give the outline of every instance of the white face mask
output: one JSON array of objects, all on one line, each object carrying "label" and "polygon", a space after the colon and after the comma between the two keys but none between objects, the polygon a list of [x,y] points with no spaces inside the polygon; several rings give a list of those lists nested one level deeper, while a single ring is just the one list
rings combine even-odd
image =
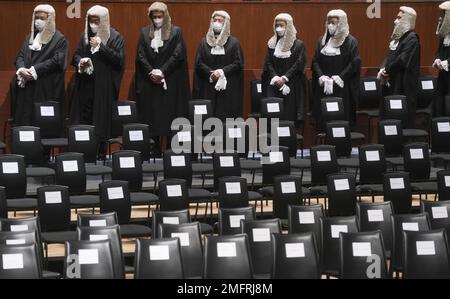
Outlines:
[{"label": "white face mask", "polygon": [[38,20],[35,20],[35,26],[38,31],[42,31],[44,28],[46,24],[46,21],[40,19],[36,19]]},{"label": "white face mask", "polygon": [[284,36],[286,29],[282,27],[276,27],[276,29],[275,29],[277,33],[277,35],[281,37]]},{"label": "white face mask", "polygon": [[91,23],[89,24],[91,29],[92,33],[97,34],[99,27],[98,25],[94,23]]},{"label": "white face mask", "polygon": [[394,23],[394,27],[397,27],[400,23],[400,19],[395,19]]},{"label": "white face mask", "polygon": [[214,33],[219,34],[221,33],[223,27],[223,23],[217,21],[213,23],[213,29]]},{"label": "white face mask", "polygon": [[329,25],[328,23],[327,29],[328,27],[328,31],[330,35],[334,35],[335,34],[337,29],[337,25],[336,25],[332,23],[330,23]]},{"label": "white face mask", "polygon": [[163,24],[163,18],[153,18],[153,22],[156,28],[160,28]]}]

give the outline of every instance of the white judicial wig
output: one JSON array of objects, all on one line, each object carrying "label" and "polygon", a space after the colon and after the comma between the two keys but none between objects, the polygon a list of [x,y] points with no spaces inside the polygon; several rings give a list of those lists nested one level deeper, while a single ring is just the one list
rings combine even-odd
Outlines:
[{"label": "white judicial wig", "polygon": [[163,24],[161,28],[161,41],[165,41],[169,40],[171,34],[172,26],[171,19],[168,8],[166,4],[161,2],[155,2],[151,4],[151,5],[148,9],[148,15],[150,19],[151,23],[149,27],[149,36],[151,40],[154,39],[155,35],[155,30],[157,30],[154,25],[151,19],[151,15],[153,11],[158,11],[163,12],[164,15],[163,20]]},{"label": "white judicial wig", "polygon": [[40,35],[40,44],[46,44],[50,42],[54,35],[56,30],[56,23],[55,25],[56,14],[55,10],[51,5],[45,4],[40,4],[42,5],[37,5],[34,9],[32,17],[31,30],[31,34],[29,40],[29,44],[32,45],[34,41],[35,36],[35,14],[38,12],[42,12],[47,13],[48,17],[46,24]]},{"label": "white judicial wig", "polygon": [[438,26],[440,26],[437,30],[436,34],[445,39],[444,44],[449,47],[450,43],[450,1],[446,1],[439,5],[440,9],[445,11],[445,14],[442,20]]},{"label": "white judicial wig", "polygon": [[[292,15],[285,13],[279,13],[275,18],[273,24],[274,35],[269,39],[268,44],[269,49],[275,49],[274,56],[278,58],[289,58],[291,55],[291,49],[297,37],[297,31],[294,25]],[[276,30],[276,21],[282,21],[286,22],[286,31],[283,37],[278,40],[278,36]]]},{"label": "white judicial wig", "polygon": [[109,10],[105,7],[99,5],[95,5],[88,10],[86,15],[85,26],[85,41],[87,45],[89,42],[88,34],[89,30],[89,16],[96,16],[100,18],[100,22],[98,30],[96,36],[100,38],[102,44],[106,45],[110,37],[110,21]]},{"label": "white judicial wig", "polygon": [[[210,24],[208,31],[206,35],[206,41],[212,49],[211,53],[214,55],[214,53],[221,53],[221,55],[225,54],[223,49],[230,35],[231,27],[231,17],[226,11],[220,10],[218,11],[214,11],[211,17]],[[225,19],[221,33],[216,37],[213,29],[214,17],[217,16],[221,16]]]},{"label": "white judicial wig", "polygon": [[407,32],[415,29],[417,14],[417,13],[413,8],[405,6],[401,6],[399,11],[403,12],[399,25],[394,28],[391,38],[393,40],[398,40]]},{"label": "white judicial wig", "polygon": [[326,40],[328,35],[328,18],[337,17],[339,20],[335,34],[330,38],[328,42],[332,48],[337,48],[341,47],[347,37],[350,33],[347,14],[343,10],[339,9],[335,9],[328,12],[327,16],[327,20],[325,22],[325,32],[322,39],[322,46],[325,46],[327,42]]}]

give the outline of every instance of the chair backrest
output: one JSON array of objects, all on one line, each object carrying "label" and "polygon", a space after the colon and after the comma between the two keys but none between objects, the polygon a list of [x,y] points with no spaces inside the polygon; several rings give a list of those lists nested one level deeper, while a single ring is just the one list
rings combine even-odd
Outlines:
[{"label": "chair backrest", "polygon": [[255,208],[251,206],[248,207],[238,208],[229,208],[231,209],[223,208],[219,208],[218,216],[219,226],[219,235],[228,235],[239,234],[241,231],[241,220],[255,220]]},{"label": "chair backrest", "polygon": [[[388,271],[384,245],[382,235],[380,231],[375,231],[371,232],[344,233],[340,235],[340,271],[339,275],[341,279],[384,279],[388,278]],[[369,266],[375,261],[379,261],[379,268],[375,271],[369,271]]]},{"label": "chair backrest", "polygon": [[356,213],[359,226],[359,229],[361,232],[380,231],[383,237],[384,246],[388,256],[392,249],[392,240],[393,236],[392,227],[392,223],[393,207],[392,202],[376,202],[372,203],[366,202],[358,202],[356,208]]},{"label": "chair backrest", "polygon": [[142,161],[148,161],[151,157],[150,153],[151,151],[149,126],[146,124],[139,124],[134,123],[128,124],[123,125],[122,142],[122,146],[123,150],[131,150],[140,152]]},{"label": "chair backrest", "polygon": [[286,115],[284,104],[284,99],[275,97],[267,97],[261,99],[260,112],[261,119],[262,118],[266,118],[268,119],[277,118],[281,120],[285,120],[286,119],[285,115]]},{"label": "chair backrest", "polygon": [[250,82],[251,86],[251,111],[254,113],[259,113],[260,111],[260,107],[261,99],[263,96],[263,89],[262,85],[261,80],[253,80]]},{"label": "chair backrest", "polygon": [[222,236],[205,236],[205,244],[204,265],[203,278],[208,279],[251,279],[253,275],[252,264],[250,254],[248,238],[247,234],[236,234],[238,235]]},{"label": "chair backrest", "polygon": [[247,155],[250,150],[255,151],[258,147],[258,141],[257,136],[250,136],[250,128],[256,130],[259,128],[255,120],[254,122],[248,121],[244,121],[238,119],[231,121],[225,121],[224,126],[224,130],[223,151],[226,153],[232,153],[236,152],[242,157],[247,157]]},{"label": "chair backrest", "polygon": [[329,217],[320,219],[322,234],[322,240],[321,244],[322,248],[321,252],[322,272],[332,275],[338,275],[340,270],[340,233],[351,233],[358,232],[357,220],[355,216],[350,216],[348,217]]},{"label": "chair backrest", "polygon": [[78,214],[77,221],[77,226],[80,227],[101,227],[112,226],[118,224],[119,224],[118,218],[116,212],[109,212],[111,213],[93,214]]},{"label": "chair backrest", "polygon": [[0,186],[4,186],[5,190],[7,198],[21,197],[25,197],[26,191],[27,182],[25,160],[23,156],[19,155],[0,155],[0,165],[1,169],[0,174]]},{"label": "chair backrest", "polygon": [[358,104],[358,110],[371,109],[377,109],[380,107],[380,103],[382,99],[382,93],[381,88],[379,82],[376,77],[365,77],[360,79],[359,97]]},{"label": "chair backrest", "polygon": [[113,263],[114,271],[116,278],[124,279],[125,277],[124,259],[122,249],[122,242],[120,234],[120,229],[118,224],[113,226],[101,227],[77,227],[77,236],[78,240],[93,241],[105,240],[109,240],[110,244]]},{"label": "chair backrest", "polygon": [[273,248],[271,234],[281,234],[281,220],[274,218],[276,219],[252,220],[243,220],[241,228],[241,232],[247,235],[249,239],[251,258],[252,260],[253,270],[255,274],[267,274],[272,273],[273,252],[272,251]]},{"label": "chair backrest", "polygon": [[63,122],[63,115],[60,103],[55,101],[46,101],[42,102],[34,102],[34,124],[40,128],[41,136],[43,138],[57,138],[62,136]]},{"label": "chair backrest", "polygon": [[272,234],[273,244],[273,252],[274,258],[272,276],[273,279],[320,279],[320,265],[317,247],[314,234],[311,231],[299,234]]},{"label": "chair backrest", "polygon": [[289,148],[282,146],[277,147],[279,148],[270,148],[269,152],[264,153],[261,161],[262,165],[263,177],[263,185],[269,185],[273,184],[273,180],[275,176],[282,175],[290,175],[290,165]]},{"label": "chair backrest", "polygon": [[110,279],[119,278],[115,272],[110,241],[108,240],[101,240],[99,241],[67,241],[65,245],[64,272],[64,278],[69,279],[79,278],[82,279]]},{"label": "chair backrest", "polygon": [[331,121],[326,123],[326,131],[325,144],[330,145],[334,145],[335,147],[336,155],[340,157],[348,157],[351,155],[352,147],[352,142],[351,137],[350,126],[348,121]]},{"label": "chair backrest", "polygon": [[420,109],[428,108],[434,101],[437,94],[437,78],[432,76],[421,76],[419,79],[420,84],[419,85],[417,97],[417,108]]},{"label": "chair backrest", "polygon": [[296,157],[297,153],[298,144],[297,140],[297,136],[295,124],[293,121],[280,120],[277,127],[275,131],[271,130],[271,134],[278,139],[278,145],[286,147],[289,149],[289,157]]},{"label": "chair backrest", "polygon": [[37,189],[38,205],[38,214],[42,231],[66,231],[70,230],[71,220],[71,213],[69,193],[68,187],[55,185],[53,186],[44,186]]},{"label": "chair backrest", "polygon": [[395,214],[403,214],[410,213],[412,206],[412,192],[410,183],[409,174],[405,172],[392,172],[384,174],[383,185],[384,201],[391,201],[393,204]]},{"label": "chair backrest", "polygon": [[[178,127],[172,127],[171,133],[171,139],[170,137],[171,142],[172,150],[175,149],[174,145],[176,145],[177,149],[182,150],[187,154],[194,153],[195,149],[195,145],[196,141],[203,142],[203,138],[202,129],[204,127],[199,128],[199,133],[195,128],[195,126],[191,124],[190,126],[182,125]],[[201,150],[203,151],[203,147]]]},{"label": "chair backrest", "polygon": [[288,205],[303,205],[302,182],[301,177],[292,175],[282,175],[274,177],[273,183],[274,190],[273,199],[273,215],[275,218],[288,219]]},{"label": "chair backrest", "polygon": [[424,213],[418,214],[410,214],[394,215],[392,216],[393,234],[393,244],[391,258],[391,271],[403,271],[403,231],[429,231],[430,227],[428,214]]},{"label": "chair backrest", "polygon": [[121,135],[123,131],[123,124],[136,123],[138,122],[138,115],[137,110],[136,103],[132,101],[115,101],[112,106],[112,115],[111,122],[112,126],[111,131],[111,136],[116,137]]},{"label": "chair backrest", "polygon": [[450,153],[450,117],[439,117],[437,118],[433,118],[431,122],[431,149],[433,153]]},{"label": "chair backrest", "polygon": [[159,186],[159,192],[160,210],[165,211],[173,211],[187,209],[189,208],[188,194],[188,190],[187,185],[185,180],[179,179],[165,179],[158,182]]},{"label": "chair backrest", "polygon": [[339,97],[327,97],[320,99],[320,118],[318,130],[322,132],[325,131],[325,124],[330,121],[345,120],[346,118],[346,112],[344,106],[343,99]]},{"label": "chair backrest", "polygon": [[201,117],[202,122],[209,118],[213,116],[213,112],[212,101],[208,99],[192,99],[194,100],[190,100],[188,105],[189,107],[189,119],[192,125],[193,123],[194,125],[194,118],[197,117]]},{"label": "chair backrest", "polygon": [[449,216],[450,212],[450,201],[421,201],[421,213],[428,213],[429,217],[430,224],[430,228],[434,230],[439,229],[445,229],[446,231],[447,237],[450,237],[450,220]]},{"label": "chair backrest", "polygon": [[176,224],[174,225],[189,223],[191,222],[189,210],[187,208],[182,210],[164,211],[153,211],[152,216],[152,225],[153,237],[156,238],[160,237],[159,230],[159,225],[162,224]]},{"label": "chair backrest", "polygon": [[443,201],[450,200],[450,170],[442,170],[437,172],[438,195],[438,197],[439,201]]},{"label": "chair backrest", "polygon": [[387,96],[383,99],[382,104],[383,102],[382,108],[380,112],[380,119],[393,119],[400,120],[403,126],[406,127],[408,123],[408,114],[409,104],[405,95],[392,95],[391,96]]},{"label": "chair backrest", "polygon": [[355,215],[356,204],[357,200],[356,196],[355,179],[355,175],[348,173],[339,173],[337,174],[331,174],[327,176],[328,202],[328,216],[350,216]]},{"label": "chair backrest", "polygon": [[128,186],[128,182],[124,181],[107,181],[99,185],[100,203],[100,213],[106,213],[115,212],[118,218],[119,224],[127,224],[130,222],[131,212],[131,207],[130,194]]},{"label": "chair backrest", "polygon": [[186,180],[187,186],[190,187],[192,183],[192,166],[191,155],[187,153],[183,153],[177,154],[171,150],[168,150],[163,153],[164,175],[164,179],[181,179]]},{"label": "chair backrest", "polygon": [[405,279],[450,279],[450,264],[448,242],[447,235],[443,229],[438,230],[421,232],[413,232],[411,231],[403,232],[403,262],[404,266],[403,277]]},{"label": "chair backrest", "polygon": [[380,144],[366,144],[359,147],[359,184],[381,184],[383,179],[383,174],[386,172],[387,166],[384,148],[384,146]]},{"label": "chair backrest", "polygon": [[0,262],[0,279],[38,279],[42,277],[40,261],[38,257],[38,253],[36,248],[36,244],[31,244],[12,245],[0,245],[0,253],[1,257]]},{"label": "chair backrest", "polygon": [[321,249],[321,242],[322,234],[321,229],[320,218],[324,216],[323,208],[322,205],[288,205],[288,230],[289,234],[300,233],[313,232],[317,246],[319,252]]},{"label": "chair backrest", "polygon": [[180,238],[181,253],[185,278],[198,278],[202,277],[203,265],[203,249],[200,225],[197,221],[192,223],[176,224],[159,224],[159,236],[163,238]]},{"label": "chair backrest", "polygon": [[0,186],[0,218],[8,218],[8,211],[6,193],[6,188],[2,186]]},{"label": "chair backrest", "polygon": [[411,180],[428,180],[430,177],[431,165],[429,153],[429,148],[428,143],[410,143],[404,145],[404,152],[403,156],[404,160],[404,170],[409,173]]},{"label": "chair backrest", "polygon": [[56,184],[63,186],[68,186],[70,194],[81,194],[85,193],[86,189],[86,171],[84,161],[83,154],[79,153],[62,153],[57,155],[55,159],[56,169]]},{"label": "chair backrest", "polygon": [[139,192],[142,190],[143,178],[142,161],[140,153],[136,151],[125,150],[112,153],[112,180],[119,180],[128,181],[128,184],[130,192]]},{"label": "chair backrest", "polygon": [[13,154],[24,155],[26,164],[39,164],[43,162],[43,147],[41,143],[40,129],[38,127],[26,126],[21,126],[17,127],[12,127],[12,138],[11,153]]},{"label": "chair backrest", "polygon": [[327,175],[337,173],[339,172],[339,167],[337,161],[336,153],[334,145],[317,145],[310,148],[311,154],[311,185],[327,185]]},{"label": "chair backrest", "polygon": [[403,134],[403,127],[400,120],[389,119],[391,120],[382,120],[379,122],[378,137],[378,142],[384,146],[386,156],[397,156],[402,154],[404,141]]},{"label": "chair backrest", "polygon": [[73,125],[68,128],[68,151],[71,152],[83,153],[85,162],[90,163],[96,162],[97,158],[97,141],[95,133],[95,127],[90,125]]},{"label": "chair backrest", "polygon": [[165,238],[163,239],[140,239],[136,240],[135,261],[135,270],[134,277],[137,279],[183,279],[184,275],[180,244],[179,238]]},{"label": "chair backrest", "polygon": [[218,190],[219,184],[219,178],[226,177],[230,176],[239,177],[241,176],[241,169],[239,155],[236,153],[213,153],[213,164],[214,186],[214,190]]},{"label": "chair backrest", "polygon": [[248,191],[247,182],[247,178],[237,177],[223,177],[219,179],[218,195],[218,199],[220,207],[227,208],[232,208],[247,207],[249,198]]}]

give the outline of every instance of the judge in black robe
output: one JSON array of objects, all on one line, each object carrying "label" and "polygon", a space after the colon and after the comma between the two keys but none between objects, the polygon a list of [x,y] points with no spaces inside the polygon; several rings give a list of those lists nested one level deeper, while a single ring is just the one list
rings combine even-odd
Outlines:
[{"label": "judge in black robe", "polygon": [[142,29],[137,49],[136,64],[135,89],[139,115],[142,122],[150,125],[150,130],[156,143],[156,151],[161,150],[160,140],[159,136],[169,136],[171,132],[171,125],[173,120],[178,117],[186,117],[188,104],[190,98],[187,53],[182,31],[179,27],[172,25],[168,9],[164,3],[156,2],[150,6],[148,13],[152,23]]},{"label": "judge in black robe", "polygon": [[298,126],[304,120],[304,74],[306,63],[306,52],[305,47],[302,41],[296,38],[296,29],[294,26],[292,17],[288,14],[283,13],[276,16],[274,23],[274,34],[268,42],[268,47],[264,64],[262,78],[262,86],[264,97],[278,97],[284,99],[284,106],[286,114],[286,120],[295,121]]},{"label": "judge in black robe", "polygon": [[100,6],[95,6],[88,10],[86,18],[86,26],[85,30],[81,36],[77,49],[72,60],[72,64],[76,69],[75,81],[73,88],[69,93],[71,102],[70,119],[72,124],[87,124],[95,126],[96,137],[101,146],[100,150],[104,150],[104,142],[110,137],[113,102],[118,101],[120,86],[123,74],[125,60],[124,45],[124,41],[119,32],[110,27],[109,14],[107,8]]},{"label": "judge in black robe", "polygon": [[224,11],[215,11],[212,15],[210,26],[206,37],[201,40],[196,53],[193,89],[193,99],[211,99],[214,111],[214,116],[224,121],[228,118],[237,118],[242,116],[243,100],[243,69],[244,63],[242,50],[238,40],[230,35],[230,16]]},{"label": "judge in black robe", "polygon": [[381,81],[383,88],[383,96],[396,95],[405,95],[408,102],[408,119],[404,126],[410,128],[414,127],[417,99],[419,86],[420,64],[420,44],[418,34],[414,32],[416,17],[416,13],[412,8],[406,7],[401,7],[398,17],[398,25],[395,26],[390,45],[388,54],[381,67],[378,77]]},{"label": "judge in black robe", "polygon": [[361,62],[359,52],[357,39],[349,34],[349,27],[346,13],[341,10],[332,10],[327,14],[326,28],[326,32],[319,40],[317,44],[312,64],[312,68],[313,114],[319,125],[321,123],[320,112],[320,103],[322,98],[327,97],[339,97],[343,99],[345,118],[353,126],[355,123],[355,117],[356,105],[359,94],[359,86]]},{"label": "judge in black robe", "polygon": [[64,76],[67,66],[68,42],[62,33],[56,30],[55,25],[55,11],[53,7],[49,5],[38,5],[34,10],[32,21],[32,31],[25,39],[15,61],[17,80],[17,84],[12,86],[11,99],[13,123],[14,126],[28,125],[34,125],[33,114],[33,104],[37,102],[50,101],[54,101],[59,102],[63,107],[64,103]]}]

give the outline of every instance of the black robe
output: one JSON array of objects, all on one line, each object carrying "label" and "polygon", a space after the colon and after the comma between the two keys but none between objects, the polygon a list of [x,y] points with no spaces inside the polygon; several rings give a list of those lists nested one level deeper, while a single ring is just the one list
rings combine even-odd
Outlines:
[{"label": "black robe", "polygon": [[68,43],[62,32],[56,31],[50,42],[42,46],[41,51],[34,51],[29,48],[29,41],[30,35],[27,35],[20,51],[18,54],[15,62],[16,70],[20,68],[31,68],[33,65],[38,76],[37,80],[27,81],[25,88],[20,88],[17,83],[12,86],[13,90],[11,91],[12,99],[11,97],[12,116],[14,120],[13,126],[30,125],[34,125],[33,114],[33,104],[37,102],[50,101],[56,101],[60,103],[63,109],[64,101],[64,77],[67,66]]},{"label": "black robe", "polygon": [[[104,141],[110,138],[111,126],[112,104],[118,100],[125,62],[124,41],[119,32],[112,28],[110,30],[110,37],[105,46],[102,42],[99,51],[94,54],[91,53],[91,48],[90,44],[85,42],[85,37],[83,32],[82,34],[77,49],[72,60],[72,64],[76,71],[73,88],[69,93],[71,103],[70,118],[72,124],[89,124],[95,126],[95,129],[98,141]],[[78,64],[82,58],[91,58],[95,72],[91,75],[78,73]]]},{"label": "black robe", "polygon": [[[293,121],[303,121],[304,117],[304,75],[306,63],[306,52],[305,47],[302,41],[297,39],[290,50],[292,55],[288,58],[278,58],[274,56],[275,49],[267,48],[267,52],[263,69],[262,82],[263,95],[266,97],[275,97],[284,98],[284,103],[286,114],[286,119]],[[271,86],[270,82],[274,76],[286,76],[290,80],[286,83],[289,87],[291,91],[288,95],[284,96],[277,86]]]},{"label": "black robe", "polygon": [[[352,35],[348,35],[340,48],[341,54],[336,56],[327,56],[321,53],[322,47],[322,36],[318,41],[312,63],[312,81],[313,103],[313,114],[317,122],[320,123],[320,102],[323,97],[341,97],[343,100],[346,118],[353,126],[355,121],[356,104],[359,96],[359,87],[361,63],[357,40]],[[319,85],[319,78],[324,75],[330,77],[337,75],[344,81],[343,89],[334,82],[332,95],[327,95],[323,92],[324,87]],[[327,41],[330,37],[328,34]]]},{"label": "black robe", "polygon": [[[225,51],[225,55],[211,55],[211,48],[206,41],[206,38],[203,38],[198,47],[196,55],[194,76],[193,95],[193,99],[211,99],[214,111],[214,116],[224,121],[227,118],[237,118],[242,116],[243,102],[243,70],[244,66],[243,53],[240,44],[236,38],[230,36],[224,46]],[[218,91],[215,88],[216,82],[210,83],[209,79],[212,71],[222,69],[227,80],[227,85],[226,90]]]},{"label": "black robe", "polygon": [[[438,75],[437,88],[438,96],[435,102],[434,107],[434,116],[450,116],[445,112],[450,111],[450,107],[446,107],[445,102],[445,97],[450,94],[450,73],[444,70],[440,70]],[[446,47],[443,45],[444,38],[440,38],[439,45],[437,53],[437,57],[442,61],[446,61],[450,63],[450,46]]]},{"label": "black robe", "polygon": [[418,35],[413,31],[409,31],[402,36],[399,40],[399,43],[396,50],[390,50],[382,66],[390,77],[389,81],[390,87],[383,86],[383,96],[394,95],[406,95],[408,102],[408,112],[409,116],[405,127],[414,127],[414,122],[419,85],[420,65],[420,44]]},{"label": "black robe", "polygon": [[[164,42],[163,46],[159,48],[157,54],[151,46],[151,40],[149,36],[149,26],[143,28],[141,34],[137,49],[136,64],[135,89],[139,117],[143,123],[149,124],[152,136],[169,136],[171,131],[170,129],[172,121],[178,117],[187,117],[187,112],[188,102],[190,99],[188,66],[187,61],[187,53],[182,31],[178,26],[172,26],[169,39]],[[154,69],[160,69],[164,75],[168,90],[164,90],[162,84],[156,84],[151,81],[149,74]]]}]

